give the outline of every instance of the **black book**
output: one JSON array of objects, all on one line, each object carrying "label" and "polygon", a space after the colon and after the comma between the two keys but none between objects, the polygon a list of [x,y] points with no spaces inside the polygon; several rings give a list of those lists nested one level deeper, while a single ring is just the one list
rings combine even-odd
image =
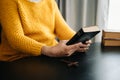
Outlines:
[{"label": "black book", "polygon": [[75,44],[76,43],[80,42],[84,43],[88,40],[89,40],[96,36],[100,31],[101,30],[97,27],[99,26],[92,26],[88,27],[84,27],[79,30],[66,44],[67,45]]}]

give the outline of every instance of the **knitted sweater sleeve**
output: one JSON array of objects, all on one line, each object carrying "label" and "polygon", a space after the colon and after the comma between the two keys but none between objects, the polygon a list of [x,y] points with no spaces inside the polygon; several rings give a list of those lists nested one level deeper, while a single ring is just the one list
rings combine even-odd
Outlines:
[{"label": "knitted sweater sleeve", "polygon": [[0,17],[1,23],[3,27],[2,28],[3,32],[4,32],[6,37],[8,41],[10,46],[14,49],[21,52],[25,53],[29,53],[29,55],[33,55],[35,56],[40,55],[41,49],[42,46],[46,44],[44,44],[40,43],[26,36],[25,36],[23,31],[22,26],[19,15],[17,9],[17,5],[14,0],[4,0],[0,2],[1,7],[0,8],[0,15],[3,15],[1,16]]},{"label": "knitted sweater sleeve", "polygon": [[59,9],[58,8],[57,4],[55,2],[55,28],[56,26],[55,30],[56,34],[59,38],[59,39],[63,40],[67,40],[71,38],[75,33],[75,31],[73,31],[73,29],[69,27],[69,26],[66,22],[61,14]]}]

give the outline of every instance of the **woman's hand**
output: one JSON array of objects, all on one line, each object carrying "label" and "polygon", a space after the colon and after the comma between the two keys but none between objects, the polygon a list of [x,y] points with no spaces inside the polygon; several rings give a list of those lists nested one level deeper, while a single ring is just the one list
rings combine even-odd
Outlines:
[{"label": "woman's hand", "polygon": [[64,40],[62,41],[61,41],[55,46],[50,47],[52,46],[43,46],[42,49],[42,54],[50,57],[63,57],[72,55],[75,51],[82,52],[84,52],[89,49],[90,43],[91,45],[91,40],[85,42],[87,43],[84,44],[80,43],[82,42],[71,45],[66,45],[66,42],[68,41]]}]

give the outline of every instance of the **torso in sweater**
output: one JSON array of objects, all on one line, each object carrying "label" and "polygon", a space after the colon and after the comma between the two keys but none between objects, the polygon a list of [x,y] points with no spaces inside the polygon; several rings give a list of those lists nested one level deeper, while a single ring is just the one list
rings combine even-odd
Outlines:
[{"label": "torso in sweater", "polygon": [[0,11],[0,17],[2,28],[2,41],[0,45],[0,60],[9,61],[15,60],[26,56],[37,56],[41,54],[41,48],[46,45],[49,46],[53,46],[57,44],[57,41],[55,40],[56,36],[60,38],[58,39],[69,39],[74,35],[74,31],[71,29],[69,27],[65,22],[62,17],[60,13],[54,0],[41,0],[37,2],[32,2],[28,0],[2,0],[0,3],[1,6]]}]

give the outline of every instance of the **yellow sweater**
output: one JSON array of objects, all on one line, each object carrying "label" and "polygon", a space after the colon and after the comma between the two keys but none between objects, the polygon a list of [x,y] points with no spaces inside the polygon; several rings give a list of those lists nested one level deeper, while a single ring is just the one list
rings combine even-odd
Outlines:
[{"label": "yellow sweater", "polygon": [[57,44],[57,42],[55,38],[57,37],[61,40],[67,40],[71,38],[74,34],[75,33],[66,23],[60,13],[56,3],[55,0],[41,0],[40,2],[34,3],[36,2],[31,2],[28,0],[1,0],[0,3],[0,22],[2,26],[2,41],[0,45],[0,60],[3,61],[11,61],[22,58],[28,56],[38,56],[41,54],[41,50],[42,46],[53,46]]}]

